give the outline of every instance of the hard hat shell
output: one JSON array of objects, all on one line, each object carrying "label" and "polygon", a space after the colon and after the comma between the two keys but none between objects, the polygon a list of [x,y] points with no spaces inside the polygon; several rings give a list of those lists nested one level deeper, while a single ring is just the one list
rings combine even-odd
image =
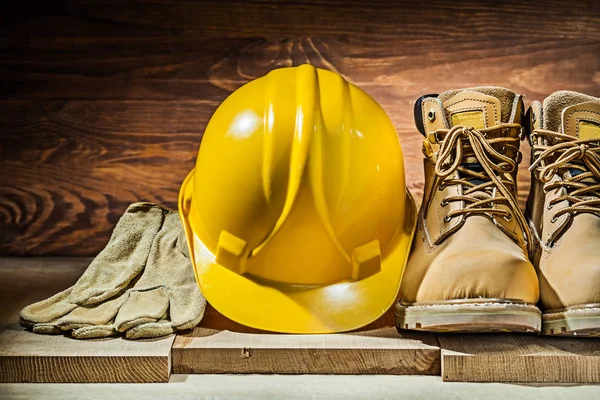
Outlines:
[{"label": "hard hat shell", "polygon": [[392,123],[380,105],[364,92],[336,73],[302,65],[274,70],[236,90],[217,109],[206,128],[195,167],[183,182],[179,197],[179,211],[186,233],[192,261],[200,289],[210,304],[225,316],[244,325],[265,330],[293,333],[327,333],[353,330],[368,324],[383,315],[396,299],[416,223],[415,203],[406,188],[400,143]]}]

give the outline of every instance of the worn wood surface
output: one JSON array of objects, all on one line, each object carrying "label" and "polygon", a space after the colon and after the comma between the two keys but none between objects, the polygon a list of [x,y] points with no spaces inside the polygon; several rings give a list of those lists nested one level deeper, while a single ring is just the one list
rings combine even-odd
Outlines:
[{"label": "worn wood surface", "polygon": [[[399,133],[405,155],[408,185],[419,202],[423,186],[420,137],[413,127],[412,110],[415,99],[423,94],[476,85],[504,85],[527,95],[527,100],[540,99],[558,89],[570,89],[600,95],[600,32],[597,28],[600,6],[596,1],[561,2],[420,1],[343,2],[338,0],[287,2],[268,0],[252,2],[177,2],[161,0],[150,3],[66,0],[59,5],[48,2],[33,7],[26,2],[3,2],[0,6],[0,190],[0,255],[93,255],[104,246],[117,219],[129,203],[138,200],[158,201],[174,208],[179,186],[192,165],[207,121],[220,102],[234,89],[274,68],[305,63],[340,72],[371,94],[388,111]],[[520,200],[522,205],[528,186],[527,156],[520,175]]]},{"label": "worn wood surface", "polygon": [[402,336],[395,332],[393,311],[358,332],[329,335],[291,335],[268,333],[240,325],[224,317],[209,306],[201,325],[190,331],[161,340],[133,341],[110,339],[79,341],[62,336],[37,335],[18,327],[18,311],[26,305],[48,297],[74,283],[89,263],[89,258],[68,257],[64,258],[0,258],[0,382],[167,382],[171,371],[181,374],[205,373],[330,374],[388,374],[441,375],[445,381],[567,383],[600,383],[600,341],[593,339],[555,338],[513,334],[429,334],[403,331]]},{"label": "worn wood surface", "polygon": [[311,374],[381,374],[404,375],[440,375],[440,351],[434,334],[408,332],[401,337],[394,326],[393,309],[378,320],[357,332],[328,335],[290,335],[265,332],[243,326],[228,319],[209,306],[201,324],[190,333],[178,335],[172,349],[173,373],[214,373]]},{"label": "worn wood surface", "polygon": [[162,339],[154,340],[131,341],[118,338],[79,341],[62,335],[39,335],[23,329],[18,324],[18,314],[21,308],[28,304],[44,299],[72,285],[84,271],[90,260],[86,258],[77,258],[71,257],[54,259],[20,258],[0,258],[0,382],[30,382],[41,383],[64,382],[167,382],[170,376],[171,366],[171,349],[174,339],[174,335]]},{"label": "worn wood surface", "polygon": [[442,378],[446,381],[475,382],[526,382],[549,383],[600,383],[600,341],[596,339],[574,338],[557,338],[520,334],[439,334],[438,338],[442,351]]}]

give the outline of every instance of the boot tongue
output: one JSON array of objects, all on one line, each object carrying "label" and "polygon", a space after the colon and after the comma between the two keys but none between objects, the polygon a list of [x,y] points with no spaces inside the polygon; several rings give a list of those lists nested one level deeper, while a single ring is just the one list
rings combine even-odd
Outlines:
[{"label": "boot tongue", "polygon": [[[597,98],[576,92],[566,91],[560,91],[552,94],[544,100],[542,114],[542,125],[544,129],[558,132],[582,139],[598,139],[600,142],[600,98]],[[577,169],[571,168],[564,173],[573,177],[583,172]]]},{"label": "boot tongue", "polygon": [[438,97],[442,102],[447,115],[448,123],[452,126],[460,125],[471,126],[477,129],[487,128],[496,125],[501,122],[509,122],[516,94],[508,89],[497,87],[475,87],[461,90],[453,90],[441,93]]},{"label": "boot tongue", "polygon": [[576,92],[566,91],[560,91],[554,93],[545,99],[543,103],[542,118],[543,118],[542,125],[544,129],[566,134],[583,139],[600,138],[600,98],[597,98]]},{"label": "boot tongue", "polygon": [[[508,89],[497,87],[474,87],[461,90],[453,90],[441,93],[438,98],[442,101],[448,122],[451,127],[459,125],[469,126],[477,129],[488,128],[503,122],[509,122],[511,115],[516,94]],[[465,156],[461,165],[464,167],[477,172],[483,172],[483,168],[474,156]],[[485,181],[475,178],[468,180],[477,186]],[[514,122],[520,122],[520,115],[518,115],[519,121]]]}]

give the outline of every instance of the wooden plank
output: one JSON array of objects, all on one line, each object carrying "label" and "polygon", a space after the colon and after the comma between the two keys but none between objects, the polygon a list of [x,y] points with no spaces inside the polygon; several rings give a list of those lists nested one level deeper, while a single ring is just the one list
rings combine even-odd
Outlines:
[{"label": "wooden plank", "polygon": [[0,382],[71,383],[75,382],[82,383],[117,383],[136,382],[140,383],[167,382],[170,376],[170,352],[174,336],[154,341],[132,341],[119,338],[80,341],[62,336],[37,335],[31,332],[20,330],[16,327],[11,327],[0,333]]},{"label": "wooden plank", "polygon": [[[583,36],[564,37],[552,32],[543,40],[529,36],[509,37],[476,37],[465,32],[465,36],[424,38],[404,37],[381,40],[371,35],[361,38],[340,36],[324,37],[245,38],[189,39],[163,37],[146,39],[99,38],[100,46],[96,41],[79,39],[68,40],[59,38],[0,40],[0,71],[4,79],[0,82],[0,100],[20,99],[187,100],[203,99],[220,102],[231,92],[250,80],[262,76],[274,68],[309,63],[318,67],[339,72],[364,89],[385,105],[408,105],[424,93],[438,93],[444,90],[479,85],[497,85],[509,87],[531,99],[542,98],[555,91],[566,89],[595,93],[600,89],[597,72],[600,67],[600,46],[598,38]],[[411,117],[410,108],[404,116]],[[23,46],[31,46],[25,53]]]},{"label": "wooden plank", "polygon": [[[399,2],[392,0],[385,0],[376,2],[327,0],[280,1],[276,0],[246,1],[241,0],[181,2],[164,0],[140,3],[129,2],[116,6],[107,1],[69,0],[59,4],[41,4],[34,9],[22,3],[11,4],[3,10],[2,33],[8,36],[22,36],[43,37],[49,32],[68,37],[87,37],[86,32],[110,36],[127,34],[140,36],[173,35],[223,37],[265,36],[285,34],[295,36],[340,34],[362,36],[369,35],[392,38],[402,34],[417,37],[476,35],[483,33],[490,35],[545,37],[546,32],[555,32],[563,36],[580,35],[598,36],[593,12],[599,10],[596,2],[575,2],[567,4],[557,0],[544,1],[544,18],[540,18],[538,4],[512,0],[491,4],[485,1],[458,1],[451,4],[442,0],[432,0],[426,3],[416,0]],[[531,29],[531,21],[536,21],[536,29]],[[468,32],[463,26],[469,26]]]},{"label": "wooden plank", "polygon": [[[207,1],[200,3],[157,1],[150,4],[122,4],[118,7],[97,0],[91,3],[71,0],[59,5],[46,5],[32,10],[24,4],[13,4],[1,13],[0,46],[1,98],[93,99],[196,99],[200,96],[216,100],[249,80],[277,67],[308,62],[320,67],[339,71],[360,85],[382,87],[392,97],[412,101],[422,93],[479,84],[497,84],[509,86],[522,93],[538,97],[560,89],[597,91],[600,84],[597,79],[600,32],[596,26],[600,5],[552,1],[544,2],[545,17],[540,20],[538,4],[507,1],[490,7],[485,1],[433,2],[374,2],[306,1],[298,3],[263,1],[256,3]],[[536,20],[536,29],[531,29],[531,20]]]},{"label": "wooden plank", "polygon": [[[206,101],[175,101],[171,102],[149,101],[14,101],[0,106],[0,157],[3,163],[0,178],[0,217],[3,223],[0,233],[0,255],[95,255],[104,247],[116,222],[130,203],[137,201],[152,201],[175,209],[180,185],[193,166],[204,128],[218,103]],[[405,152],[409,188],[418,199],[422,193],[421,140],[419,134],[407,128],[402,140]]]},{"label": "wooden plank", "polygon": [[287,335],[261,331],[240,325],[224,317],[210,306],[201,324],[189,334],[178,335],[172,351],[174,373],[219,373],[300,374],[393,374],[434,375],[440,372],[439,349],[434,335],[410,332],[401,337],[394,328],[393,310],[379,320],[357,332],[325,335]]},{"label": "wooden plank", "polygon": [[62,259],[16,259],[0,258],[0,305],[2,328],[0,332],[0,382],[157,382],[168,382],[170,375],[170,351],[174,339],[174,335],[162,339],[154,340],[131,341],[118,338],[79,341],[65,336],[55,335],[39,335],[25,330],[18,325],[18,312],[23,306],[47,297],[67,287],[80,276],[90,260],[78,258]]},{"label": "wooden plank", "polygon": [[216,104],[199,101],[169,103],[157,102],[55,102],[45,103],[15,102],[0,108],[3,127],[0,134],[0,157],[2,164],[0,179],[0,254],[57,255],[95,255],[104,247],[116,222],[130,203],[137,201],[151,201],[176,209],[178,191],[181,183],[193,166],[204,127]]},{"label": "wooden plank", "polygon": [[[102,1],[84,2],[70,0],[59,6],[47,4],[33,9],[17,2],[0,11],[0,106],[0,223],[0,255],[93,255],[102,249],[124,208],[133,201],[155,201],[174,208],[180,183],[191,168],[203,130],[212,112],[231,91],[274,68],[305,63],[340,72],[371,94],[390,114],[403,144],[408,186],[419,204],[423,189],[420,136],[414,128],[412,110],[415,99],[422,94],[475,85],[502,85],[527,95],[529,100],[541,99],[555,90],[570,89],[594,94],[600,91],[600,32],[595,28],[600,9],[598,4],[567,4],[553,0],[544,4],[545,17],[540,21],[536,4],[509,1],[490,7],[484,2],[404,2],[400,8],[395,1],[374,2],[307,1],[283,5],[267,0],[249,6],[238,2],[175,3],[165,0],[139,5],[108,6]],[[525,148],[519,179],[519,200],[523,206],[529,187],[528,152]],[[536,20],[536,30],[530,29],[530,20]]]},{"label": "wooden plank", "polygon": [[[137,201],[152,201],[175,209],[181,182],[193,166],[203,131],[218,103],[206,101],[10,101],[0,106],[0,157],[3,163],[0,178],[0,219],[4,225],[0,232],[0,255],[95,255],[104,247],[116,222],[130,203]],[[423,192],[423,179],[421,145],[422,137],[413,127],[412,119],[402,118],[409,107],[387,106],[387,110],[398,129],[403,149],[408,188],[419,203]],[[527,171],[529,152],[524,143],[524,159],[519,176],[520,200],[523,205],[527,195],[530,175]]]},{"label": "wooden plank", "polygon": [[442,378],[446,381],[475,382],[526,382],[549,383],[600,383],[600,341],[595,339],[567,338],[555,338],[532,335],[506,334],[439,334],[438,338],[442,351]]}]

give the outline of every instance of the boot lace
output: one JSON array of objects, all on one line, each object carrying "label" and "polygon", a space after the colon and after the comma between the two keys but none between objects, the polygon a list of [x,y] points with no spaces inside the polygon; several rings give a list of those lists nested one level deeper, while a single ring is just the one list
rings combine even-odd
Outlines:
[{"label": "boot lace", "polygon": [[[463,215],[467,216],[479,214],[498,215],[510,221],[514,215],[524,235],[528,250],[530,250],[531,243],[528,225],[513,194],[515,182],[508,178],[509,174],[517,169],[519,161],[504,154],[508,148],[518,154],[520,138],[496,134],[502,131],[522,128],[517,124],[502,124],[478,130],[471,127],[457,125],[450,129],[437,129],[434,134],[440,144],[440,148],[435,168],[436,180],[426,195],[425,201],[429,201],[436,186],[442,189],[446,186],[459,184],[462,188],[462,195],[448,196],[443,199],[442,206],[452,202],[464,202],[464,206],[460,208],[449,212],[446,217],[447,222],[456,217]],[[482,170],[473,169],[473,163],[463,163],[465,157],[475,157]],[[454,233],[459,227],[444,233],[436,240],[436,244],[440,243],[448,236]],[[501,203],[507,206],[508,210],[496,207]],[[493,197],[494,187],[499,192]],[[492,131],[495,135],[489,135]],[[459,172],[457,178],[455,172]]]},{"label": "boot lace", "polygon": [[[548,203],[549,208],[555,204],[567,200],[569,205],[557,211],[552,218],[552,223],[563,214],[590,213],[600,216],[600,144],[598,138],[582,139],[553,131],[538,129],[531,132],[531,138],[534,160],[529,169],[534,170],[537,166],[540,180],[544,183],[543,189],[545,193],[555,189],[565,189],[565,194],[557,197]],[[562,176],[562,180],[551,181],[555,175]],[[541,142],[538,138],[542,138]]]}]

